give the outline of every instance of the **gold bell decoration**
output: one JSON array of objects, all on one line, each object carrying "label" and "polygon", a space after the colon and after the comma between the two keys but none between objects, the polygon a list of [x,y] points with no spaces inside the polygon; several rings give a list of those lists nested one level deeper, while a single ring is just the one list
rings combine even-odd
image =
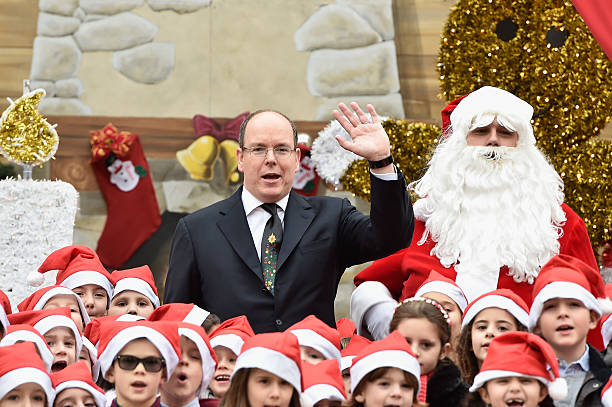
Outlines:
[{"label": "gold bell decoration", "polygon": [[239,147],[239,143],[232,139],[225,139],[220,144],[220,155],[225,165],[225,180],[227,185],[233,184],[237,184],[240,180],[240,173],[238,170],[237,150]]},{"label": "gold bell decoration", "polygon": [[200,137],[193,142],[190,146],[183,150],[179,150],[176,154],[177,160],[190,175],[192,179],[210,181],[213,177],[213,173],[214,165],[220,153],[220,147],[218,141],[212,136],[205,135]]}]

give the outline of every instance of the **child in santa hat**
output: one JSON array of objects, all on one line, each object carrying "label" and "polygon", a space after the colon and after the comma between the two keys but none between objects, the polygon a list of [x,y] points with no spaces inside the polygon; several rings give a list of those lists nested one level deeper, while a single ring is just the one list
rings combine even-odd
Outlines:
[{"label": "child in santa hat", "polygon": [[480,405],[478,396],[488,405],[494,407],[505,407],[512,405],[525,407],[550,406],[554,405],[551,399],[562,400],[567,394],[567,384],[564,379],[560,377],[558,364],[553,349],[542,339],[536,335],[525,332],[516,331],[503,334],[492,339],[486,358],[470,389],[471,392],[479,392],[467,405]]},{"label": "child in santa hat", "polygon": [[220,324],[221,325],[210,334],[210,342],[217,359],[217,366],[209,385],[209,389],[208,398],[222,398],[230,387],[230,378],[234,370],[236,360],[241,351],[244,344],[247,339],[255,335],[245,315],[241,315],[227,320]]},{"label": "child in santa hat", "polygon": [[527,331],[529,309],[521,297],[507,289],[498,289],[479,296],[467,306],[464,313],[461,332],[458,342],[457,355],[464,382],[469,385],[473,383],[474,378],[483,362],[486,356],[491,339],[501,334],[512,331]]},{"label": "child in santa hat", "polygon": [[95,345],[91,343],[91,341],[84,335],[82,336],[83,346],[79,355],[78,360],[80,361],[84,361],[89,369],[94,381],[97,381],[99,374],[99,369],[97,357],[97,349]]},{"label": "child in santa hat", "polygon": [[152,272],[148,266],[144,265],[136,268],[121,270],[115,270],[111,275],[111,280],[114,285],[113,297],[108,311],[108,315],[113,315],[128,314],[139,315],[148,318],[153,311],[160,306],[160,301]]},{"label": "child in santa hat", "polygon": [[534,284],[533,291],[533,300],[529,316],[529,329],[544,338],[553,349],[559,362],[560,373],[568,382],[569,392],[563,402],[573,405],[592,405],[599,402],[601,389],[610,377],[611,371],[606,365],[600,353],[593,347],[587,344],[587,336],[590,330],[595,328],[602,314],[612,311],[610,302],[606,297],[603,281],[598,270],[574,257],[565,255],[557,255],[547,262],[542,268]]},{"label": "child in santa hat", "polygon": [[402,407],[411,407],[416,400],[419,389],[420,368],[419,363],[405,339],[398,331],[394,331],[383,339],[372,343],[364,348],[354,359],[350,370],[351,378],[351,397],[345,405],[349,407],[379,407],[391,405]]},{"label": "child in santa hat", "polygon": [[16,343],[27,342],[33,343],[36,347],[36,351],[43,361],[45,365],[47,372],[50,373],[54,358],[53,354],[44,337],[35,329],[31,326],[26,324],[13,324],[8,327],[6,335],[0,341],[0,346],[10,346]]},{"label": "child in santa hat", "polygon": [[76,362],[82,347],[82,338],[81,333],[72,319],[71,320],[70,309],[66,307],[50,309],[35,311],[26,311],[13,314],[8,318],[14,324],[28,324],[38,331],[45,339],[54,357],[51,369],[52,373],[59,371]]},{"label": "child in santa hat", "polygon": [[238,406],[261,407],[267,406],[286,407],[300,407],[300,395],[302,387],[300,348],[296,336],[283,331],[282,333],[266,333],[253,336],[247,339],[237,360],[229,389],[221,401],[220,407],[234,407]]},{"label": "child in santa hat", "polygon": [[43,362],[38,355],[34,344],[30,342],[24,342],[0,348],[0,407],[18,407],[22,406],[37,407],[53,407],[55,392],[51,380]]},{"label": "child in santa hat", "polygon": [[339,363],[340,359],[340,333],[335,329],[330,327],[314,315],[310,315],[288,328],[287,331],[295,335],[300,345],[301,355],[302,360],[315,364],[327,359],[336,359]]},{"label": "child in santa hat", "polygon": [[343,381],[338,363],[334,359],[322,361],[315,365],[302,360],[302,373],[304,388],[302,395],[303,400],[305,400],[314,407],[340,407],[347,397],[345,390]]},{"label": "child in santa hat", "polygon": [[28,281],[31,285],[40,286],[44,280],[43,273],[52,270],[57,270],[56,285],[61,285],[75,292],[84,304],[87,313],[91,319],[105,316],[113,294],[113,285],[110,279],[110,274],[104,267],[95,251],[85,246],[79,245],[70,245],[55,251],[48,256],[39,268],[37,273],[28,276]]},{"label": "child in santa hat", "polygon": [[56,392],[54,407],[87,406],[105,407],[106,403],[106,398],[103,390],[94,383],[91,376],[89,368],[85,361],[80,361],[50,376]]},{"label": "child in santa hat", "polygon": [[12,313],[11,305],[9,300],[5,293],[0,289],[0,338],[1,340],[6,333],[6,330],[9,325],[9,322],[7,316]]},{"label": "child in santa hat", "polygon": [[355,334],[351,337],[347,346],[341,350],[341,358],[340,367],[346,393],[349,397],[351,394],[351,390],[350,369],[353,360],[360,351],[372,342],[368,339]]}]

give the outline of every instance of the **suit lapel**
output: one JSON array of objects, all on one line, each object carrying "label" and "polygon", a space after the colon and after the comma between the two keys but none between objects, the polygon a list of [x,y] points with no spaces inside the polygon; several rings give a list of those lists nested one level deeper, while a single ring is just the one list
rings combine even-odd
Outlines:
[{"label": "suit lapel", "polygon": [[248,225],[241,198],[242,188],[241,186],[227,202],[227,206],[221,209],[219,213],[223,216],[217,223],[219,228],[225,236],[229,243],[245,264],[256,274],[259,279],[263,281],[260,261],[257,255],[252,236]]},{"label": "suit lapel", "polygon": [[283,239],[278,259],[277,270],[279,270],[300,241],[304,233],[312,222],[315,215],[310,205],[303,197],[291,190],[284,219]]}]

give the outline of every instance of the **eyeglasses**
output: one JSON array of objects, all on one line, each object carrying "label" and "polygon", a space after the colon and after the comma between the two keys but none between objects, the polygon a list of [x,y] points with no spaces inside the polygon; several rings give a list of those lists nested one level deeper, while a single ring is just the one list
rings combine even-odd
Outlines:
[{"label": "eyeglasses", "polygon": [[122,370],[130,371],[134,370],[141,362],[147,372],[155,373],[160,371],[161,369],[165,367],[165,360],[162,358],[153,356],[144,358],[140,358],[130,355],[118,355],[115,359]]},{"label": "eyeglasses", "polygon": [[288,157],[291,153],[295,151],[295,148],[291,148],[286,146],[279,146],[271,148],[258,146],[256,147],[242,147],[242,149],[248,151],[251,155],[255,157],[260,158],[267,156],[269,150],[272,150],[275,157],[279,158],[283,158]]}]

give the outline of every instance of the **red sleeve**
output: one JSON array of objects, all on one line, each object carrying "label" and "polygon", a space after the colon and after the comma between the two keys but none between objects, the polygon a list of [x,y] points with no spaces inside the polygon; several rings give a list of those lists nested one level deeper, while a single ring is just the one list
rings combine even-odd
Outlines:
[{"label": "red sleeve", "polygon": [[402,272],[402,266],[404,255],[409,251],[408,247],[384,258],[375,261],[369,266],[363,270],[354,277],[354,284],[357,286],[365,281],[378,281],[384,284],[389,290],[394,298],[399,298],[405,278]]}]

